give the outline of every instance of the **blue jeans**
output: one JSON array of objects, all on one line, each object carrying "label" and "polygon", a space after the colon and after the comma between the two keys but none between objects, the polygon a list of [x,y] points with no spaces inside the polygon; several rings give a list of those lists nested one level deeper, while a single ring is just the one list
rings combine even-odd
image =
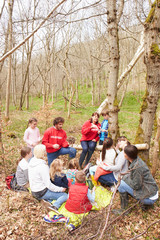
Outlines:
[{"label": "blue jeans", "polygon": [[[134,198],[136,197],[134,197],[134,193],[133,189],[122,180],[121,179],[120,187],[119,185],[118,191],[121,193],[127,192],[128,193]],[[148,198],[146,198],[139,201],[145,205],[153,205],[156,200],[152,200]]]},{"label": "blue jeans", "polygon": [[[81,155],[80,154],[79,164],[81,168],[84,161],[85,160],[85,162],[84,166],[86,166],[88,163],[96,147],[97,143],[98,142],[90,141],[81,141],[81,145],[83,149]],[[86,158],[86,161],[85,159]]]},{"label": "blue jeans", "polygon": [[55,152],[51,153],[47,153],[48,163],[49,167],[50,165],[54,159],[58,158],[58,156],[63,155],[69,154],[70,159],[71,158],[74,158],[76,155],[76,149],[71,147],[63,148],[62,146],[62,148]]},{"label": "blue jeans", "polygon": [[117,181],[114,176],[113,173],[114,172],[104,175],[100,176],[98,180],[100,182],[109,186],[110,187],[114,185],[114,183],[117,183]]},{"label": "blue jeans", "polygon": [[53,200],[56,200],[56,202],[54,202],[53,206],[57,207],[58,209],[62,204],[63,202],[67,201],[68,197],[68,194],[63,192],[53,192],[48,189],[46,193],[40,198],[43,199],[51,203]]}]

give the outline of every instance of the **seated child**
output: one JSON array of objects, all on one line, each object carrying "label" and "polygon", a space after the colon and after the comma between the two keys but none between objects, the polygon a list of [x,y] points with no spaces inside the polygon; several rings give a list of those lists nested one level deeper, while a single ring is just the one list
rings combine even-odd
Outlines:
[{"label": "seated child", "polygon": [[94,190],[91,194],[91,190],[86,185],[86,177],[84,172],[82,171],[77,171],[75,175],[75,184],[70,184],[69,189],[69,196],[65,205],[65,208],[70,212],[77,214],[85,213],[89,212],[92,208],[92,206],[91,202],[94,202],[95,198],[95,194]]},{"label": "seated child", "polygon": [[75,184],[75,175],[78,170],[79,166],[79,164],[78,160],[74,158],[75,159],[71,159],[69,162],[68,168],[70,169],[66,172],[66,175],[67,179],[71,179],[71,184]]},{"label": "seated child", "polygon": [[[18,164],[16,172],[16,182],[14,185],[13,183],[15,190],[23,190],[23,191],[27,190],[29,180],[28,177],[28,162],[32,155],[32,152],[30,147],[23,147],[21,150],[21,159]],[[19,186],[22,187],[18,189],[18,187]],[[17,185],[18,183],[18,186]]]},{"label": "seated child", "polygon": [[103,115],[104,119],[101,124],[100,135],[99,134],[100,140],[99,141],[99,145],[103,145],[103,141],[108,137],[108,126],[109,112],[108,111],[104,111],[103,113],[102,111],[102,117]]},{"label": "seated child", "polygon": [[50,178],[52,183],[57,186],[65,188],[68,188],[68,181],[66,175],[67,174],[62,173],[63,168],[63,164],[62,160],[58,159],[56,159],[51,163],[50,168]]},{"label": "seated child", "polygon": [[110,138],[106,138],[103,143],[102,153],[100,155],[100,160],[97,160],[97,165],[91,167],[90,166],[89,171],[92,179],[93,177],[91,176],[95,175],[93,179],[97,181],[100,176],[103,175],[110,173],[111,173],[111,171],[107,171],[102,168],[103,165],[108,165],[113,166],[115,164],[116,152],[113,145],[113,140],[109,137]]}]

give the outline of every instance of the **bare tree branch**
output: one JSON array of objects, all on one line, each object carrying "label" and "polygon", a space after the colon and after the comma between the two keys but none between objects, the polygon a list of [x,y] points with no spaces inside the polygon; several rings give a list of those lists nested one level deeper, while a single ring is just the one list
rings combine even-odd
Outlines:
[{"label": "bare tree branch", "polygon": [[0,62],[4,60],[5,59],[14,52],[28,40],[29,40],[29,38],[33,36],[41,27],[49,18],[57,8],[61,5],[66,1],[68,0],[62,0],[57,6],[52,9],[52,10],[42,22],[36,27],[34,31],[30,34],[22,41],[10,51],[6,53],[3,57],[0,58]]}]

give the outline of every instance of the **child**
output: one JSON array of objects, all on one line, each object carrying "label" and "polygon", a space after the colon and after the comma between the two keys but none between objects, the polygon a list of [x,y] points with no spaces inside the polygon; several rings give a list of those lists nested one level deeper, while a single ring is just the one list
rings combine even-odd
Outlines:
[{"label": "child", "polygon": [[79,166],[78,160],[74,158],[75,159],[71,159],[69,162],[68,169],[69,167],[69,169],[66,174],[67,179],[71,179],[71,184],[75,184],[75,175],[78,170]]},{"label": "child", "polygon": [[28,144],[26,145],[32,149],[32,153],[34,148],[34,147],[40,143],[40,132],[38,128],[37,127],[37,119],[35,118],[31,118],[30,120],[29,118],[27,129],[25,130],[24,137],[24,141]]},{"label": "child", "polygon": [[69,196],[65,205],[65,208],[70,212],[72,212],[76,214],[86,213],[90,211],[92,209],[92,205],[91,202],[94,202],[95,198],[95,193],[93,190],[92,195],[90,190],[86,184],[86,177],[84,172],[82,171],[77,171],[75,175],[75,183],[74,185],[70,185],[69,192]]},{"label": "child", "polygon": [[57,186],[65,188],[68,188],[68,181],[66,175],[62,173],[63,168],[63,164],[62,160],[58,159],[56,159],[51,163],[50,168],[50,178],[52,183]]},{"label": "child", "polygon": [[108,136],[108,126],[109,112],[107,111],[103,112],[102,113],[102,117],[103,115],[104,119],[101,124],[100,136],[99,145],[103,145],[104,138],[105,140]]},{"label": "child", "polygon": [[112,166],[115,164],[116,152],[114,149],[113,142],[113,140],[109,137],[110,138],[106,138],[103,143],[102,153],[100,155],[100,160],[97,160],[97,165],[90,167],[89,171],[92,179],[94,178],[92,177],[94,174],[95,173],[94,179],[97,181],[100,176],[103,175],[107,174],[112,172],[103,170],[103,165],[107,165]]},{"label": "child", "polygon": [[29,182],[28,175],[28,160],[31,158],[32,154],[31,148],[27,147],[23,147],[21,150],[21,159],[19,163],[18,164],[16,172],[16,179],[18,186],[21,186],[22,188],[18,190],[23,190],[24,187],[24,191],[27,190],[28,180]]}]

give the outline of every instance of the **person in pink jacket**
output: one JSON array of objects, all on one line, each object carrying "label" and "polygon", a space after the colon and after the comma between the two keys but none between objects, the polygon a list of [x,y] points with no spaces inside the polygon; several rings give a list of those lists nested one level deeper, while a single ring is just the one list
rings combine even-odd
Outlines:
[{"label": "person in pink jacket", "polygon": [[25,129],[24,138],[23,137],[24,141],[25,143],[26,141],[27,147],[31,148],[32,152],[33,155],[33,153],[34,147],[39,144],[41,139],[40,134],[39,128],[37,126],[37,122],[38,122],[36,118],[30,118],[28,122],[28,125],[26,131]]},{"label": "person in pink jacket", "polygon": [[44,133],[44,135],[42,141],[42,145],[43,143],[46,147],[47,155],[48,159],[48,163],[49,167],[50,165],[54,159],[58,158],[58,156],[68,154],[70,158],[74,158],[76,155],[76,149],[71,147],[69,147],[69,144],[66,139],[67,139],[67,137],[66,132],[62,129],[64,121],[64,118],[60,117],[58,117],[53,120],[53,126],[47,129]]},{"label": "person in pink jacket", "polygon": [[82,148],[83,148],[82,152],[80,156],[79,163],[81,169],[82,167],[82,165],[85,159],[85,161],[84,165],[85,167],[88,163],[96,147],[97,143],[98,139],[99,141],[99,136],[101,125],[98,121],[99,117],[99,114],[96,112],[92,114],[92,117],[83,124],[81,132],[82,132],[82,136],[80,141],[81,143]]}]

